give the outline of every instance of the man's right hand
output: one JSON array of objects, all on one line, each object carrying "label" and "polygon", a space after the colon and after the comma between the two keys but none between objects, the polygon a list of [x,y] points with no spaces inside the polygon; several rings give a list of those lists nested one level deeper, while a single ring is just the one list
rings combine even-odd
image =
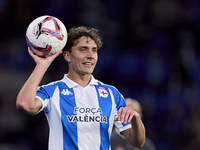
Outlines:
[{"label": "man's right hand", "polygon": [[62,52],[63,51],[58,51],[54,54],[45,58],[43,57],[38,56],[32,52],[32,49],[31,51],[29,47],[28,46],[28,51],[31,56],[34,60],[37,65],[41,64],[46,65],[48,66],[46,67],[49,67],[55,58],[59,56]]}]

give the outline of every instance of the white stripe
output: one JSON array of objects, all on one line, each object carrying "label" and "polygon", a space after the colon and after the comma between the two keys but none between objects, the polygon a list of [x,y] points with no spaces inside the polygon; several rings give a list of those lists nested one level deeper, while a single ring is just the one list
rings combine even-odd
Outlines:
[{"label": "white stripe", "polygon": [[51,106],[51,110],[48,115],[46,115],[48,120],[50,129],[49,138],[49,150],[63,150],[63,129],[61,121],[61,117],[60,104],[60,99],[59,90],[57,87],[56,89],[53,96],[52,97]]},{"label": "white stripe", "polygon": [[[98,122],[77,122],[78,138],[78,142],[79,150],[91,149],[89,150],[95,149],[95,150],[100,148],[100,140],[101,142],[100,135],[100,123]],[[99,108],[99,105],[96,90],[94,86],[88,86],[84,88],[80,87],[76,88],[74,88],[76,103],[77,107],[78,107],[82,110],[86,109],[87,107],[88,109],[95,108],[95,109]],[[90,112],[88,112],[78,111],[77,114],[77,116],[83,116],[81,117],[88,116],[99,115],[101,114],[97,113],[94,114]],[[92,140],[92,144],[91,142]]]}]

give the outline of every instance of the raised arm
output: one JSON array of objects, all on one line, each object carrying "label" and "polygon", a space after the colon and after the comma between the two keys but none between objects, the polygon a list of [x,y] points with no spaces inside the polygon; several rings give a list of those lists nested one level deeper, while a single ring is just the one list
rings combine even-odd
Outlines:
[{"label": "raised arm", "polygon": [[16,106],[17,108],[26,112],[30,114],[34,114],[38,112],[42,106],[42,102],[38,99],[37,100],[36,95],[37,89],[45,73],[50,65],[53,61],[62,51],[59,51],[53,55],[46,58],[42,58],[37,56],[38,55],[33,54],[33,53],[28,47],[28,51],[31,56],[34,60],[36,64],[36,65],[32,73],[28,79],[23,86],[18,94],[16,102]]},{"label": "raised arm", "polygon": [[114,119],[120,121],[123,123],[131,122],[132,128],[126,130],[120,133],[127,139],[127,140],[130,144],[136,147],[142,147],[145,141],[145,128],[143,124],[139,114],[135,111],[132,109],[128,107],[121,107],[118,112],[118,117]]}]

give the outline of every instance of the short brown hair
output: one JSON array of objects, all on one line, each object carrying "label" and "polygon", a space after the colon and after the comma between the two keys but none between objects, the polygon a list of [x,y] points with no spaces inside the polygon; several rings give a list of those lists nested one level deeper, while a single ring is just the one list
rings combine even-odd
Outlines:
[{"label": "short brown hair", "polygon": [[103,44],[103,43],[99,35],[98,34],[98,29],[94,28],[84,27],[86,26],[82,26],[78,27],[74,27],[70,29],[69,28],[68,35],[67,43],[64,50],[65,51],[71,51],[71,47],[72,47],[78,43],[78,41],[77,40],[83,36],[89,37],[93,40],[94,40],[98,48],[99,49]]}]

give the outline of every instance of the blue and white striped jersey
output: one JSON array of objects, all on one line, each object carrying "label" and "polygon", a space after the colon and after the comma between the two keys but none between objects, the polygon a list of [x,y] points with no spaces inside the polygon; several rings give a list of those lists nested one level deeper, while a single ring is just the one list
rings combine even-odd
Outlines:
[{"label": "blue and white striped jersey", "polygon": [[92,76],[90,83],[86,87],[82,87],[68,78],[67,75],[64,75],[64,79],[39,87],[36,96],[38,98],[42,101],[43,105],[42,109],[40,111],[44,111],[48,121],[49,127],[49,150],[110,150],[110,138],[113,126],[114,123],[120,132],[125,130],[131,127],[131,123],[123,124],[114,120],[120,107],[125,107],[126,105],[125,101],[123,97],[115,87],[101,83]]}]

